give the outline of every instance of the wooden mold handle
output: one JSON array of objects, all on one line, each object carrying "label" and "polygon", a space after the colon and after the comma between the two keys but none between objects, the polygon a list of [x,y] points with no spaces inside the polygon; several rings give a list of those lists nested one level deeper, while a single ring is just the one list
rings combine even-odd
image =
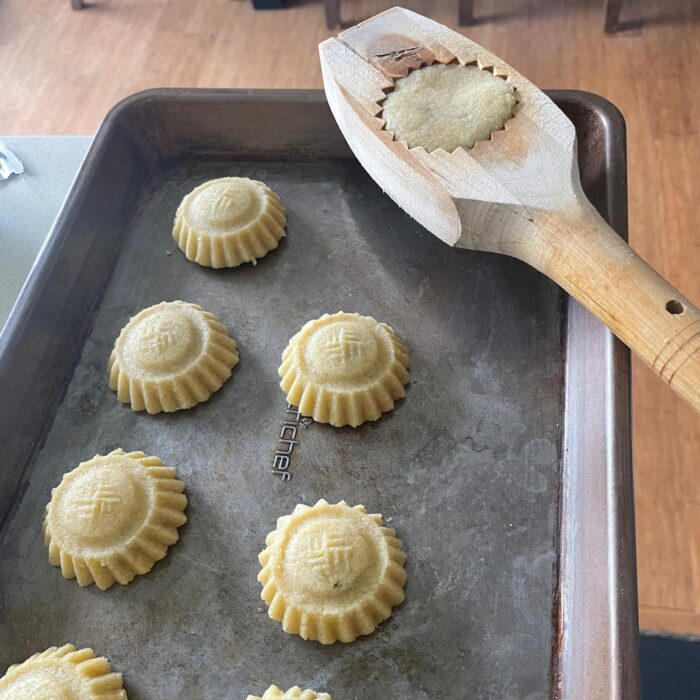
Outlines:
[{"label": "wooden mold handle", "polygon": [[538,224],[544,238],[540,251],[547,251],[529,262],[554,280],[602,321],[666,383],[700,413],[700,310],[676,290],[631,249],[610,227],[587,200],[581,200],[573,213],[544,215]]}]

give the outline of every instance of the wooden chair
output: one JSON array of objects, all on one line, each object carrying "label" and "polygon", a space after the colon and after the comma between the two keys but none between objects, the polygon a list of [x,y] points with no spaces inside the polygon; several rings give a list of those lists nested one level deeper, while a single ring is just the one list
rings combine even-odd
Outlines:
[{"label": "wooden chair", "polygon": [[607,32],[614,32],[618,30],[620,16],[623,0],[604,0],[604,30]]},{"label": "wooden chair", "polygon": [[[341,27],[340,8],[340,0],[324,0],[327,28],[332,29]],[[473,12],[475,0],[459,0],[459,6],[458,11],[459,19],[458,21],[460,26],[466,26],[474,23],[474,16]],[[75,0],[79,2],[82,0]]]},{"label": "wooden chair", "polygon": [[[606,32],[616,32],[619,26],[619,19],[623,0],[604,0],[604,28]],[[333,29],[341,26],[340,9],[340,0],[324,0],[327,28]],[[468,26],[474,24],[474,8],[475,0],[459,0],[458,9],[458,24],[461,26]],[[75,10],[83,9],[84,5],[83,0],[70,0],[71,8]]]},{"label": "wooden chair", "polygon": [[[604,30],[607,32],[615,32],[619,27],[619,21],[623,0],[604,0]],[[466,26],[474,24],[474,8],[475,0],[459,0],[458,13],[458,22],[460,26]],[[340,0],[335,0],[339,6]],[[333,0],[325,0],[328,2]]]},{"label": "wooden chair", "polygon": [[341,26],[340,9],[340,0],[324,0],[324,5],[325,9],[327,28],[332,29],[337,28]]},{"label": "wooden chair", "polygon": [[467,26],[474,23],[474,8],[475,0],[459,0],[458,9],[458,22],[459,26]]}]

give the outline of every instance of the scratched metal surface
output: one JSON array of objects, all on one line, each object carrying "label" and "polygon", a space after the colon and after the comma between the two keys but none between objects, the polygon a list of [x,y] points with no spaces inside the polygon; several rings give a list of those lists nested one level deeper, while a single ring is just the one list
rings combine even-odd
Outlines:
[{"label": "scratched metal surface", "polygon": [[[273,683],[327,690],[335,700],[466,698],[536,700],[549,696],[557,516],[562,375],[560,292],[544,277],[512,259],[449,249],[402,213],[352,160],[250,162],[184,156],[155,171],[131,214],[115,224],[127,227],[126,239],[70,384],[7,525],[0,554],[0,669],[48,646],[69,641],[107,656],[124,677],[130,699],[241,700]],[[408,554],[406,600],[376,632],[351,644],[326,647],[284,634],[279,624],[268,619],[259,596],[257,555],[279,515],[320,498],[360,503],[389,517]],[[159,455],[186,483],[189,520],[167,558],[127,587],[81,589],[48,564],[41,533],[42,511],[61,475],[81,461],[117,447]],[[289,337],[308,319],[341,309],[369,314],[392,325],[408,346],[411,359],[411,388],[393,413],[353,431],[315,424],[300,432],[287,484],[270,473],[286,403],[276,379],[279,356]],[[171,415],[136,415],[106,388],[105,366],[114,339],[130,315],[151,304],[176,298],[196,302],[218,315],[239,342],[241,360],[229,382],[204,405]],[[181,197],[202,180],[228,174],[261,178],[279,193],[288,208],[288,238],[260,263],[228,271],[210,271],[188,262],[168,237],[173,213]]]}]

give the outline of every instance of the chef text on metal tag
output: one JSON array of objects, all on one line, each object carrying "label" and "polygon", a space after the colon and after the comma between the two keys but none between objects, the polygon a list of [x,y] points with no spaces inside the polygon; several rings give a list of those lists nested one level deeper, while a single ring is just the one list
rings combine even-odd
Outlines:
[{"label": "chef text on metal tag", "polygon": [[289,481],[291,477],[290,467],[292,455],[295,447],[299,442],[299,430],[302,429],[306,430],[313,422],[312,418],[303,416],[298,409],[290,404],[287,404],[285,419],[280,432],[272,466],[272,473],[279,477],[284,481]]}]

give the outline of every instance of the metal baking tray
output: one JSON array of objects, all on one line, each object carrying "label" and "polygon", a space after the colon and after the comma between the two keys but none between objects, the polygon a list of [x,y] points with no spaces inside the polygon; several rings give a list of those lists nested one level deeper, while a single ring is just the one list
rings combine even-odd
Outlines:
[{"label": "metal baking tray", "polygon": [[[328,690],[336,700],[435,699],[633,698],[638,694],[633,516],[629,446],[629,355],[606,330],[543,276],[514,259],[448,248],[420,227],[383,195],[350,154],[319,91],[147,90],[120,103],[106,118],[0,339],[0,518],[0,670],[48,646],[69,641],[108,656],[132,699],[239,700],[274,683]],[[257,555],[277,517],[321,497],[363,504],[387,518],[408,551],[406,601],[375,633],[351,644],[326,647],[284,634],[279,624],[268,619],[259,595]],[[49,565],[41,534],[42,513],[53,486],[78,462],[118,447],[159,455],[187,484],[189,520],[167,558],[127,587],[81,589]],[[394,412],[354,430],[314,424],[297,428],[289,481],[271,472],[282,426],[290,416],[275,373],[286,341],[306,320],[339,309],[373,315],[393,326],[411,351],[411,385]],[[229,382],[204,405],[170,415],[135,414],[106,387],[106,363],[113,341],[130,316],[148,305],[175,298],[195,302],[218,315],[240,344],[241,361]],[[173,214],[181,197],[199,182],[228,174],[262,179],[278,192],[288,208],[288,237],[258,265],[211,271],[188,262],[169,238]],[[603,99],[578,91],[550,93],[577,125],[582,180],[591,199],[622,235],[626,227],[624,123],[616,109]]]}]

